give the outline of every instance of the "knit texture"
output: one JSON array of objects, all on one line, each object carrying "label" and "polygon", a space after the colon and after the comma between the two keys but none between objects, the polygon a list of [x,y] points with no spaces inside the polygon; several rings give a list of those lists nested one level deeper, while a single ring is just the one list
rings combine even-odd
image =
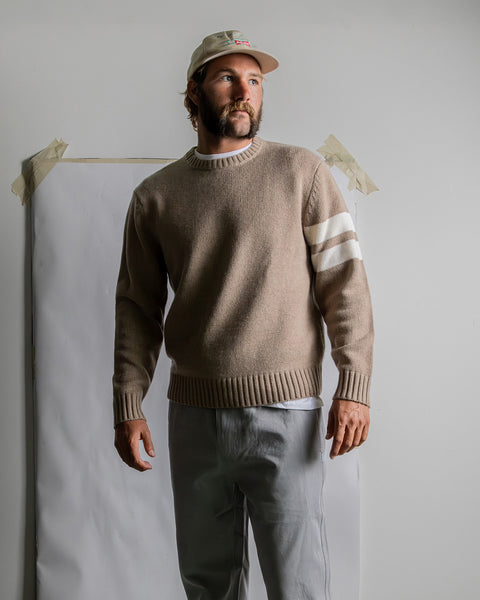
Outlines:
[{"label": "knit texture", "polygon": [[[373,329],[369,291],[357,237],[348,210],[328,167],[319,156],[303,148],[268,142],[256,137],[248,150],[231,157],[207,161],[197,158],[192,147],[183,157],[144,180],[134,192],[126,219],[123,249],[116,296],[115,364],[113,381],[115,422],[143,418],[142,402],[151,383],[162,342],[172,362],[168,398],[179,403],[212,408],[260,406],[320,394],[325,321],[340,378],[335,396],[369,405],[369,389],[372,361]],[[168,280],[175,294],[165,319]]]}]

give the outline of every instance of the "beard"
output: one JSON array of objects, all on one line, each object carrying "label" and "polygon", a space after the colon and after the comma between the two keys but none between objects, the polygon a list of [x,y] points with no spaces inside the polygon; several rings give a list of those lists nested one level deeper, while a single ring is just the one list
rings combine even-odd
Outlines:
[{"label": "beard", "polygon": [[[256,113],[248,102],[241,101],[237,101],[230,103],[219,109],[210,101],[204,93],[200,89],[199,96],[198,112],[202,122],[206,129],[212,134],[217,137],[227,137],[239,139],[252,139],[258,132],[262,116],[262,105]],[[245,111],[248,115],[250,123],[249,130],[240,134],[237,130],[237,126],[229,118],[231,113],[238,110]]]}]

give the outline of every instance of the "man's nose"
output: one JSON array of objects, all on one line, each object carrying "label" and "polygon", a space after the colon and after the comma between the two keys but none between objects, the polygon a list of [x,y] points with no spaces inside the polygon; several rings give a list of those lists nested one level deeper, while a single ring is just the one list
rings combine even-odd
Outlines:
[{"label": "man's nose", "polygon": [[247,81],[239,79],[236,83],[234,92],[235,96],[235,100],[250,101],[250,89]]}]

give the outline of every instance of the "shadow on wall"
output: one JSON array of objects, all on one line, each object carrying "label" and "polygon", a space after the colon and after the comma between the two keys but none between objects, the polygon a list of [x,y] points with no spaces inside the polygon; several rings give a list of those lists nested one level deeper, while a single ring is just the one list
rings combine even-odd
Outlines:
[{"label": "shadow on wall", "polygon": [[[32,213],[30,200],[25,204],[25,239],[24,288],[25,292],[24,301],[24,345],[25,349],[24,364],[24,372],[25,384],[24,391],[25,405],[24,420],[26,447],[25,452],[25,466],[26,480],[24,509],[25,513],[24,547],[23,558],[23,587],[22,596],[23,600],[34,600],[36,596],[36,503],[35,480],[35,449],[36,439],[35,424],[34,371],[33,330],[32,291]],[[22,172],[25,176],[29,171],[31,163],[31,157],[22,162]]]}]

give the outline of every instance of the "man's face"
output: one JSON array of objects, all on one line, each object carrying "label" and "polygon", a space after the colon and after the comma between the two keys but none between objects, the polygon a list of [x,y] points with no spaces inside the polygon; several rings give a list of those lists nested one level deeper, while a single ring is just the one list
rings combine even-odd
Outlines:
[{"label": "man's face", "polygon": [[198,100],[199,118],[201,122],[210,133],[219,137],[229,137],[239,139],[252,139],[259,129],[262,113],[263,90],[262,85],[263,77],[258,63],[251,56],[243,54],[231,54],[212,60],[208,65],[206,78],[198,90]]}]

